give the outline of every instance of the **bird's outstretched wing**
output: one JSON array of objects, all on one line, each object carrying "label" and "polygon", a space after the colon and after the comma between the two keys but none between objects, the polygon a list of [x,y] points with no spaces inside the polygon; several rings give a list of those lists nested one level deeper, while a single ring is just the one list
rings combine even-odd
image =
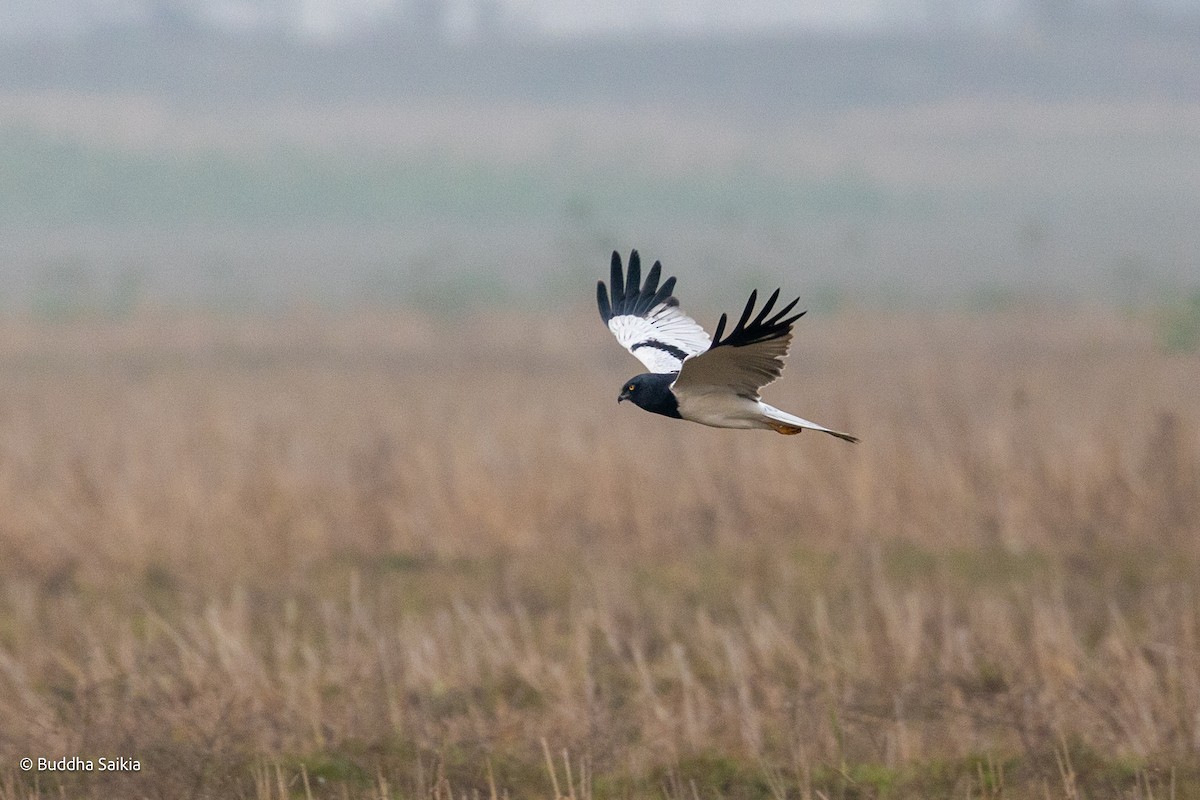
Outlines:
[{"label": "bird's outstretched wing", "polygon": [[597,284],[597,298],[600,315],[620,343],[643,363],[652,373],[670,373],[679,371],[685,359],[703,353],[710,347],[711,341],[702,327],[678,309],[678,301],[672,294],[677,278],[669,277],[660,287],[661,263],[656,261],[642,284],[639,253],[635,250],[630,253],[627,275],[623,274],[620,254],[613,251],[611,265],[611,296],[603,281]]},{"label": "bird's outstretched wing", "polygon": [[806,312],[801,312],[788,316],[798,302],[798,298],[769,317],[780,292],[777,288],[752,321],[758,291],[752,292],[739,321],[726,337],[722,339],[727,323],[726,315],[722,314],[711,346],[704,352],[683,362],[679,376],[671,387],[677,393],[724,390],[752,400],[759,400],[759,390],[780,376],[792,336],[792,324]]}]

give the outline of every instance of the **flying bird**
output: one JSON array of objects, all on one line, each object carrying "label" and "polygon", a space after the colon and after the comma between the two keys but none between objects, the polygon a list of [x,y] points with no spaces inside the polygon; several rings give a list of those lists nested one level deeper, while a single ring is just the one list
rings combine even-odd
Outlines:
[{"label": "flying bird", "polygon": [[852,443],[859,439],[782,411],[760,400],[760,390],[780,376],[792,337],[793,323],[806,312],[791,313],[799,298],[771,314],[781,291],[777,288],[756,315],[757,290],[751,293],[741,317],[726,336],[727,316],[722,314],[712,339],[700,325],[681,311],[673,293],[676,277],[670,277],[660,285],[661,263],[656,260],[642,283],[640,258],[636,249],[630,253],[627,275],[618,252],[612,252],[610,289],[600,280],[596,286],[600,316],[619,342],[650,370],[625,382],[617,402],[629,400],[646,411],[719,428],[768,429],[791,436],[805,429],[821,431]]}]

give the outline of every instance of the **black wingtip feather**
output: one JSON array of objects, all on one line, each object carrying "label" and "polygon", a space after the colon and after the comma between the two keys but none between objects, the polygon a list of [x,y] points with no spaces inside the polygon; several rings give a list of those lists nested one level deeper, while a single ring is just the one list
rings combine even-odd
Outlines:
[{"label": "black wingtip feather", "polygon": [[714,334],[712,347],[718,346],[721,342],[721,338],[727,323],[727,314],[722,313]]},{"label": "black wingtip feather", "polygon": [[752,322],[750,321],[757,299],[757,291],[752,291],[741,317],[728,336],[722,339],[727,320],[726,315],[722,314],[721,321],[713,338],[711,348],[726,345],[738,347],[779,338],[787,335],[791,330],[793,323],[807,312],[801,312],[790,317],[786,316],[797,305],[799,297],[793,300],[772,316],[769,316],[780,293],[776,288]]},{"label": "black wingtip feather", "polygon": [[660,289],[652,296],[647,300],[644,308],[641,313],[645,313],[663,303],[669,303],[675,299],[671,297],[670,289]]},{"label": "black wingtip feather", "polygon": [[740,318],[734,329],[736,331],[744,328],[752,313],[757,300],[757,291],[753,289]]},{"label": "black wingtip feather", "polygon": [[662,266],[660,261],[655,261],[646,277],[642,290],[643,295],[652,296],[657,292],[661,276]]},{"label": "black wingtip feather", "polygon": [[777,288],[770,296],[750,326],[761,325],[770,312],[779,296],[781,289]]},{"label": "black wingtip feather", "polygon": [[597,281],[597,300],[599,312],[602,320],[606,325],[612,316],[611,308],[606,287],[603,281]]},{"label": "black wingtip feather", "polygon": [[629,257],[628,268],[624,270],[619,252],[613,251],[610,270],[610,289],[607,295],[603,295],[603,281],[598,284],[598,306],[606,322],[614,317],[628,314],[643,316],[661,304],[677,306],[678,302],[672,295],[676,280],[673,275],[659,286],[662,273],[661,261],[655,261],[647,273],[644,283],[641,279],[640,255],[637,250],[632,250]]},{"label": "black wingtip feather", "polygon": [[610,270],[611,297],[614,305],[618,307],[624,295],[624,282],[622,264],[620,254],[614,250],[612,256]]},{"label": "black wingtip feather", "polygon": [[625,284],[626,296],[634,296],[639,292],[641,283],[641,274],[640,255],[635,249],[630,254]]},{"label": "black wingtip feather", "polygon": [[[779,319],[786,315],[797,305],[799,298],[796,298],[788,304],[777,313],[775,319]],[[796,318],[803,315],[807,311],[800,311]]]},{"label": "black wingtip feather", "polygon": [[657,294],[657,289],[661,271],[661,265],[658,261],[654,263],[646,277],[645,281],[637,295],[634,307],[634,313],[640,316],[645,315],[654,305],[653,301]]}]

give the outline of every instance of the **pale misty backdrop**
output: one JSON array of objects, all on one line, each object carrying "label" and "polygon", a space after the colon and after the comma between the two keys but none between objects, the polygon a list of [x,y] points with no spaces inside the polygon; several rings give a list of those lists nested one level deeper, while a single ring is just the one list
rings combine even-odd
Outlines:
[{"label": "pale misty backdrop", "polygon": [[1122,307],[1152,306],[1197,289],[1200,219],[1200,10],[1179,0],[988,0],[700,3],[549,2],[545,0],[221,0],[9,0],[0,10],[0,268],[6,311],[52,316],[123,314],[145,307],[251,310],[291,307],[529,305],[554,297],[583,306],[611,248],[639,248],[698,286],[744,288],[785,278],[815,306],[962,306],[1096,302]]}]

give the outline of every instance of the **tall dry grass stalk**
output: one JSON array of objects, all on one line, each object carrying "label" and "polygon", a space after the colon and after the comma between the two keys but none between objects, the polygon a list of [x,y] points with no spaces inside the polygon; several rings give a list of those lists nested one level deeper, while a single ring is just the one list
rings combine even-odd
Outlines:
[{"label": "tall dry grass stalk", "polygon": [[[147,319],[46,328],[7,321],[0,337],[0,764],[0,795],[259,797],[659,796],[680,797],[981,796],[1157,796],[1200,786],[1200,372],[1193,357],[1161,355],[1136,320],[1027,313],[979,317],[805,318],[785,378],[767,391],[772,403],[863,437],[857,447],[825,437],[726,432],[668,421],[613,403],[622,379],[638,371],[590,316],[550,321],[484,316],[457,323],[394,317],[231,322]],[[10,767],[23,755],[136,756],[143,771],[112,776],[22,773]]]}]

